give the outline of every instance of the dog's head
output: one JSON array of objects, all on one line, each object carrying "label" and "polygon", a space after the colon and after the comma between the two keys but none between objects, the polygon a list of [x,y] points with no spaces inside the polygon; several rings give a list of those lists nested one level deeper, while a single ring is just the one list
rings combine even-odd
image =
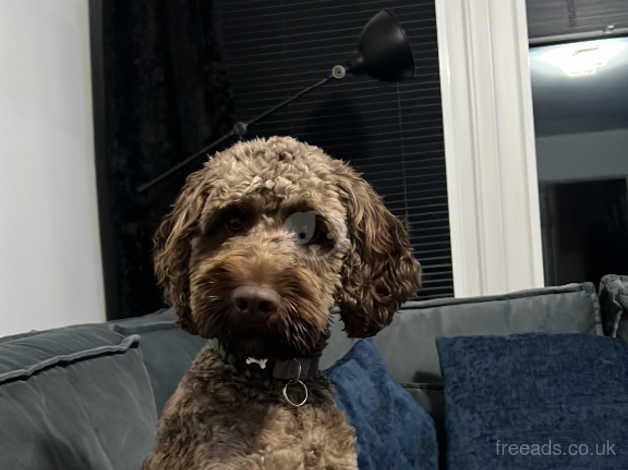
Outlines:
[{"label": "dog's head", "polygon": [[389,323],[400,304],[415,293],[420,284],[420,267],[412,255],[405,226],[386,209],[381,199],[365,181],[343,162],[331,159],[320,149],[286,137],[239,143],[209,160],[202,169],[190,175],[171,212],[166,217],[155,236],[155,267],[158,280],[165,292],[166,299],[176,310],[181,327],[204,337],[215,337],[232,351],[245,356],[285,358],[318,355],[329,337],[330,312],[334,304],[339,305],[346,332],[353,337],[371,336]]}]

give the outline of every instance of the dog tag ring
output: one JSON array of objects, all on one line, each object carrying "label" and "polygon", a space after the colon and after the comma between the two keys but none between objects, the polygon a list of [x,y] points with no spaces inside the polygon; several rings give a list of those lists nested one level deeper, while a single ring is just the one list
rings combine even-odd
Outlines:
[{"label": "dog tag ring", "polygon": [[[299,360],[295,359],[298,368],[297,377],[288,381],[284,385],[282,390],[284,398],[288,403],[297,408],[303,406],[307,401],[309,396],[309,392],[307,387],[305,383],[300,379],[302,372],[302,366]],[[301,402],[295,403],[297,402],[292,401],[288,395],[288,387],[293,384],[299,384],[303,389],[304,393],[304,397]]]},{"label": "dog tag ring", "polygon": [[[290,381],[285,384],[282,390],[285,400],[290,404],[295,407],[301,407],[307,402],[309,394],[308,388],[304,382],[297,378]],[[292,401],[288,394],[288,387],[293,384],[299,384],[303,389],[304,393],[304,397],[301,402],[296,402]]]}]

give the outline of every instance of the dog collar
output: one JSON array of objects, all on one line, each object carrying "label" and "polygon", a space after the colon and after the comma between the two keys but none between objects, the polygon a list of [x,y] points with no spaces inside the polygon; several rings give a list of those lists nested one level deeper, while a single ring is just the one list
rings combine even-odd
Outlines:
[{"label": "dog collar", "polygon": [[[230,363],[237,370],[245,374],[262,374],[274,379],[283,380],[282,394],[287,403],[297,408],[306,404],[309,397],[309,392],[307,384],[302,379],[313,378],[318,374],[318,357],[311,358],[295,358],[284,360],[266,358],[240,357],[228,352],[224,347],[218,346],[218,352],[225,362]],[[294,387],[298,387],[302,390],[302,394],[299,399],[293,400],[290,395],[294,393]]]},{"label": "dog collar", "polygon": [[293,380],[313,378],[318,374],[319,357],[297,357],[285,360],[281,359],[266,358],[244,357],[231,353],[223,347],[219,347],[218,352],[225,362],[229,363],[233,366],[240,372],[247,373],[262,374],[275,379],[284,380]]}]

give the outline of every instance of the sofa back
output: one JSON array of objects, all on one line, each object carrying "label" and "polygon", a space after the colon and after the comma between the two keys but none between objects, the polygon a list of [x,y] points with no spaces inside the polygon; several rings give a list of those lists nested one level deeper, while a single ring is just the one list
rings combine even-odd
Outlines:
[{"label": "sofa back", "polygon": [[124,336],[133,335],[139,335],[141,339],[140,343],[144,361],[154,393],[156,409],[160,413],[165,403],[171,396],[185,372],[189,369],[194,358],[207,341],[201,337],[192,335],[178,328],[175,323],[175,315],[172,309],[163,309],[152,314],[114,322],[110,324],[114,331]]},{"label": "sofa back", "polygon": [[[396,380],[401,383],[420,382],[440,382],[440,367],[434,339],[439,336],[492,335],[502,335],[533,332],[557,332],[602,334],[599,305],[594,287],[590,282],[553,287],[525,290],[503,295],[465,298],[451,298],[409,302],[402,306],[390,325],[375,336],[374,341]],[[355,341],[346,337],[340,318],[335,315],[330,342],[321,359],[321,366],[326,367],[343,355]]]}]

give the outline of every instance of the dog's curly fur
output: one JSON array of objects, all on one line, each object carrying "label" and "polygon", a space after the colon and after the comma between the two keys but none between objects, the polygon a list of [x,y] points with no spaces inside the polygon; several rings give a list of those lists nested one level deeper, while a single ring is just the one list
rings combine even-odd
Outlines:
[{"label": "dog's curly fur", "polygon": [[[350,337],[369,337],[388,324],[399,306],[419,288],[420,267],[412,255],[405,226],[389,212],[373,189],[345,163],[330,158],[320,149],[287,137],[275,137],[239,143],[209,160],[202,169],[190,175],[173,208],[156,233],[155,272],[168,302],[175,308],[181,328],[208,338],[216,338],[228,352],[243,357],[284,359],[319,356],[327,342],[330,330],[330,310],[338,304],[346,331]],[[253,371],[239,371],[208,346],[203,349],[166,406],[159,427],[154,450],[145,462],[144,469],[208,469],[212,468],[255,469],[356,468],[355,437],[343,414],[335,407],[330,386],[322,374],[305,381],[311,394],[306,406],[295,408],[285,402],[281,393],[283,382]],[[230,306],[230,293],[239,286],[253,283],[272,287],[281,299],[276,313],[260,319],[244,317]],[[300,241],[291,216],[305,213],[315,214],[315,229],[306,243]]]}]

